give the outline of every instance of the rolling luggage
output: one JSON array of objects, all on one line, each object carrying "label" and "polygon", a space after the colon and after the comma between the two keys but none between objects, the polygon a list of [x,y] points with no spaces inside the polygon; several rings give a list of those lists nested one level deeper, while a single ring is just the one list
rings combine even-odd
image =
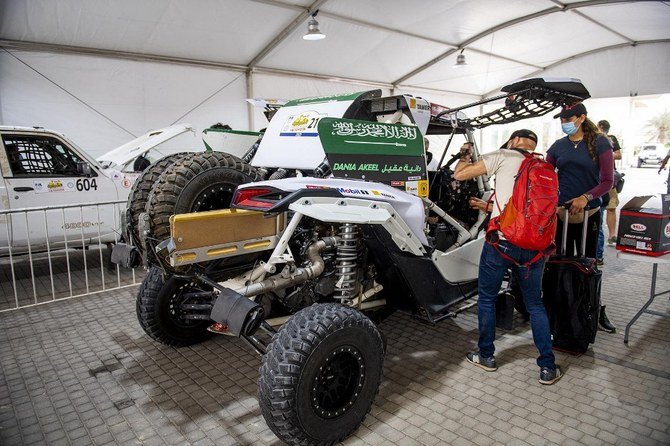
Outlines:
[{"label": "rolling luggage", "polygon": [[564,222],[561,249],[561,254],[552,256],[546,261],[543,279],[543,299],[548,314],[554,349],[581,354],[587,350],[590,343],[594,343],[598,325],[602,272],[598,270],[595,259],[584,257],[588,219],[586,210],[583,226],[581,251],[582,255],[578,257],[565,257],[568,224],[567,211]]}]

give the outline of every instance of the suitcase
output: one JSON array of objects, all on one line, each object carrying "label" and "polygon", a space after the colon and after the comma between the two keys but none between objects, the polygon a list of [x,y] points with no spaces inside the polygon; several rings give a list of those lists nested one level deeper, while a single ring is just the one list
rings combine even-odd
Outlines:
[{"label": "suitcase", "polygon": [[[595,259],[583,256],[577,257],[565,257],[568,222],[566,209],[566,217],[564,221],[561,250],[561,254],[552,256],[546,261],[543,279],[543,300],[548,314],[554,349],[580,354],[586,352],[590,343],[595,341],[598,325],[602,272],[598,270]],[[588,220],[587,210],[585,214],[583,228],[581,253],[585,253],[586,236]]]}]

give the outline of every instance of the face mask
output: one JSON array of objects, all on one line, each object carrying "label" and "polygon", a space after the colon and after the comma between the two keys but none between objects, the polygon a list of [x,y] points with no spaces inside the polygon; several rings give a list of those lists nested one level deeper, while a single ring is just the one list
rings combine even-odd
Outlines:
[{"label": "face mask", "polygon": [[574,122],[567,122],[561,124],[563,132],[568,135],[572,135],[576,133],[578,129]]}]

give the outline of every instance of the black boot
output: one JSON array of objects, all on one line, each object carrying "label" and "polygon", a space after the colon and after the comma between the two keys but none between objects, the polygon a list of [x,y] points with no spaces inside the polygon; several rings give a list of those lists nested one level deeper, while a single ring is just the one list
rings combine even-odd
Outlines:
[{"label": "black boot", "polygon": [[616,328],[610,321],[607,316],[605,312],[605,306],[601,306],[600,308],[599,321],[598,328],[609,333],[616,333]]}]

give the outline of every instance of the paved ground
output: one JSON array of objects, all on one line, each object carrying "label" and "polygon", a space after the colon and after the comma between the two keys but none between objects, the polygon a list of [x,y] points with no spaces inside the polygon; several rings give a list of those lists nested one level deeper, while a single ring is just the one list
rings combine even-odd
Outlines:
[{"label": "paved ground", "polygon": [[[632,330],[630,345],[623,344],[623,328],[647,298],[652,265],[619,261],[608,247],[604,272],[603,299],[611,319],[621,328],[615,335],[601,333],[587,354],[577,357],[557,353],[558,361],[568,370],[565,378],[551,388],[538,385],[534,349],[528,325],[517,318],[515,330],[498,332],[497,353],[501,368],[490,374],[466,364],[464,353],[476,346],[476,308],[431,328],[397,313],[381,325],[390,345],[384,368],[385,378],[370,415],[347,444],[433,445],[438,444],[622,444],[670,444],[670,320],[644,314]],[[239,340],[221,337],[191,348],[175,349],[156,344],[143,334],[135,319],[134,296],[136,288],[132,287],[0,314],[0,445],[29,444],[279,444],[262,419],[255,395],[260,358]],[[87,276],[89,291],[103,289],[100,252],[93,250],[86,254],[86,270],[82,252],[56,253],[51,258],[52,282],[47,254],[37,255],[33,266],[34,286],[27,258],[14,259],[19,306],[85,293]],[[663,179],[651,169],[628,169],[622,202],[635,195],[664,191]],[[7,259],[0,259],[0,310],[16,306],[10,265]],[[109,273],[104,270],[106,288],[133,282],[130,272]],[[659,289],[670,289],[670,266],[659,267]],[[651,309],[669,312],[668,295],[658,298]],[[70,263],[71,281],[67,275],[67,259]]]},{"label": "paved ground", "polygon": [[[623,327],[646,299],[651,264],[621,263],[608,247],[603,295],[611,318],[621,330],[613,335],[601,333],[588,353],[579,357],[558,353],[559,362],[568,369],[564,379],[552,387],[539,386],[529,326],[518,320],[514,331],[498,331],[499,372],[487,373],[467,364],[463,355],[476,344],[476,308],[431,328],[398,313],[382,324],[389,348],[384,368],[385,380],[371,412],[360,429],[345,444],[531,444],[670,444],[670,372],[668,368],[670,320],[645,314],[633,328],[629,347],[623,344]],[[6,313],[0,315],[0,444],[208,444],[233,445],[279,444],[261,417],[256,398],[259,358],[241,341],[222,336],[191,348],[175,349],[158,345],[143,334],[135,320],[134,287]],[[670,288],[670,267],[661,267],[659,287]],[[667,294],[652,305],[655,310],[670,311]]]},{"label": "paved ground", "polygon": [[134,271],[111,265],[109,261],[109,250],[105,247],[94,246],[85,251],[72,249],[32,254],[32,266],[28,255],[10,257],[0,257],[0,311],[61,299],[141,282],[144,272],[140,270]]}]

